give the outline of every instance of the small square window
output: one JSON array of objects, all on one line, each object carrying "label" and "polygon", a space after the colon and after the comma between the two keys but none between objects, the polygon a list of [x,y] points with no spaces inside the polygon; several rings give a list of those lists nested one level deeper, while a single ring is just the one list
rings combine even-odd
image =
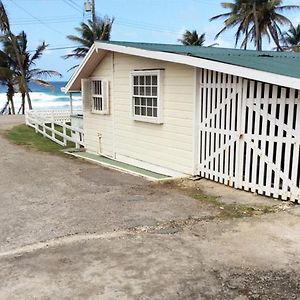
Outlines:
[{"label": "small square window", "polygon": [[146,96],[151,96],[151,87],[146,87]]},{"label": "small square window", "polygon": [[132,82],[133,86],[132,92],[133,110],[133,117],[137,117],[136,120],[141,121],[160,123],[158,115],[160,115],[158,111],[159,107],[159,81],[160,71],[154,71],[134,71]]},{"label": "small square window", "polygon": [[145,88],[144,87],[140,87],[140,91],[139,95],[143,96],[144,94],[145,96]]},{"label": "small square window", "polygon": [[143,107],[142,105],[141,110],[141,114],[142,116],[146,116],[146,107]]},{"label": "small square window", "polygon": [[157,85],[157,76],[155,75],[156,76],[152,76],[152,85]]},{"label": "small square window", "polygon": [[136,97],[138,98],[135,98],[135,105],[140,105],[140,98]]},{"label": "small square window", "polygon": [[103,80],[99,80],[93,79],[90,82],[91,91],[92,105],[92,111],[96,113],[102,113],[107,114],[108,112],[109,101],[108,96],[108,82]]},{"label": "small square window", "polygon": [[137,106],[135,108],[135,113],[136,115],[140,115],[140,108],[141,107]]},{"label": "small square window", "polygon": [[146,85],[151,85],[151,76],[146,76]]},{"label": "small square window", "polygon": [[152,87],[152,96],[157,96],[157,87]]}]

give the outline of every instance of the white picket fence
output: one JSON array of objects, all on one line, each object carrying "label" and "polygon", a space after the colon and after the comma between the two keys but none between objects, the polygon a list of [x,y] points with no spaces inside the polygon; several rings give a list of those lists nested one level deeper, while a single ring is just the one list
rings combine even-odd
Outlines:
[{"label": "white picket fence", "polygon": [[200,97],[199,118],[199,174],[203,177],[240,189],[285,200],[300,201],[300,91],[220,73],[202,69],[199,75],[199,93]]},{"label": "white picket fence", "polygon": [[[48,138],[58,144],[62,146],[67,146],[67,142],[73,142],[76,148],[84,147],[84,133],[82,128],[81,128],[66,124],[71,122],[71,117],[70,112],[61,110],[43,111],[35,111],[31,110],[26,113],[26,125],[34,128],[37,133],[41,133],[43,136]],[[61,131],[57,130],[61,127]],[[73,113],[80,113],[79,111]]]}]

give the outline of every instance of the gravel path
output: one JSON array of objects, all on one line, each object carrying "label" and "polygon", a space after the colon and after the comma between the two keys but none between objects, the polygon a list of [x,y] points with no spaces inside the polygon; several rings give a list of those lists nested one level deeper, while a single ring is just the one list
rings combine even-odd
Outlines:
[{"label": "gravel path", "polygon": [[[155,185],[143,179],[108,169],[76,159],[54,156],[26,150],[22,147],[11,144],[0,135],[0,225],[0,299],[198,299],[300,299],[300,207],[293,207],[277,213],[257,217],[228,220],[215,219],[216,210],[176,191]],[[236,194],[236,191],[208,183],[206,187],[207,191],[222,192],[225,198],[254,197],[246,193]],[[0,132],[23,120],[18,118],[0,117]]]}]

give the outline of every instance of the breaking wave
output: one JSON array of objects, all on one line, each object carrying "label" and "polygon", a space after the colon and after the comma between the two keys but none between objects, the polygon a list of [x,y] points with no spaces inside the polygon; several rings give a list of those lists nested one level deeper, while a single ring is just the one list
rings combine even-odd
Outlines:
[{"label": "breaking wave", "polygon": [[[33,109],[41,109],[45,110],[50,109],[70,109],[70,100],[69,96],[62,93],[54,94],[39,92],[31,92],[30,94],[32,102]],[[80,109],[82,105],[81,102],[81,98],[80,94],[72,95],[73,103],[73,108]],[[16,93],[14,97],[14,103],[17,111],[21,105],[21,93]],[[6,93],[0,93],[0,109],[5,106],[6,100]]]}]

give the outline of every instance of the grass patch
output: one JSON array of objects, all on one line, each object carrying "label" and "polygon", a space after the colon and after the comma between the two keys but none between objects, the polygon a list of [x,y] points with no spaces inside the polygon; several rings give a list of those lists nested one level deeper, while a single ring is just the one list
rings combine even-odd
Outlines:
[{"label": "grass patch", "polygon": [[40,133],[36,133],[34,129],[23,124],[14,127],[10,130],[5,133],[5,137],[12,142],[18,145],[22,145],[29,149],[48,153],[53,154],[63,155],[63,152],[59,150],[62,150],[71,147],[73,143],[68,143],[67,148],[59,145],[47,138],[43,137]]},{"label": "grass patch", "polygon": [[233,218],[252,217],[252,216],[275,212],[274,208],[270,206],[253,206],[241,204],[233,203],[228,204],[220,201],[218,197],[207,195],[202,193],[198,193],[191,196],[195,199],[204,202],[213,206],[219,210],[219,212],[218,217],[224,219]]}]

